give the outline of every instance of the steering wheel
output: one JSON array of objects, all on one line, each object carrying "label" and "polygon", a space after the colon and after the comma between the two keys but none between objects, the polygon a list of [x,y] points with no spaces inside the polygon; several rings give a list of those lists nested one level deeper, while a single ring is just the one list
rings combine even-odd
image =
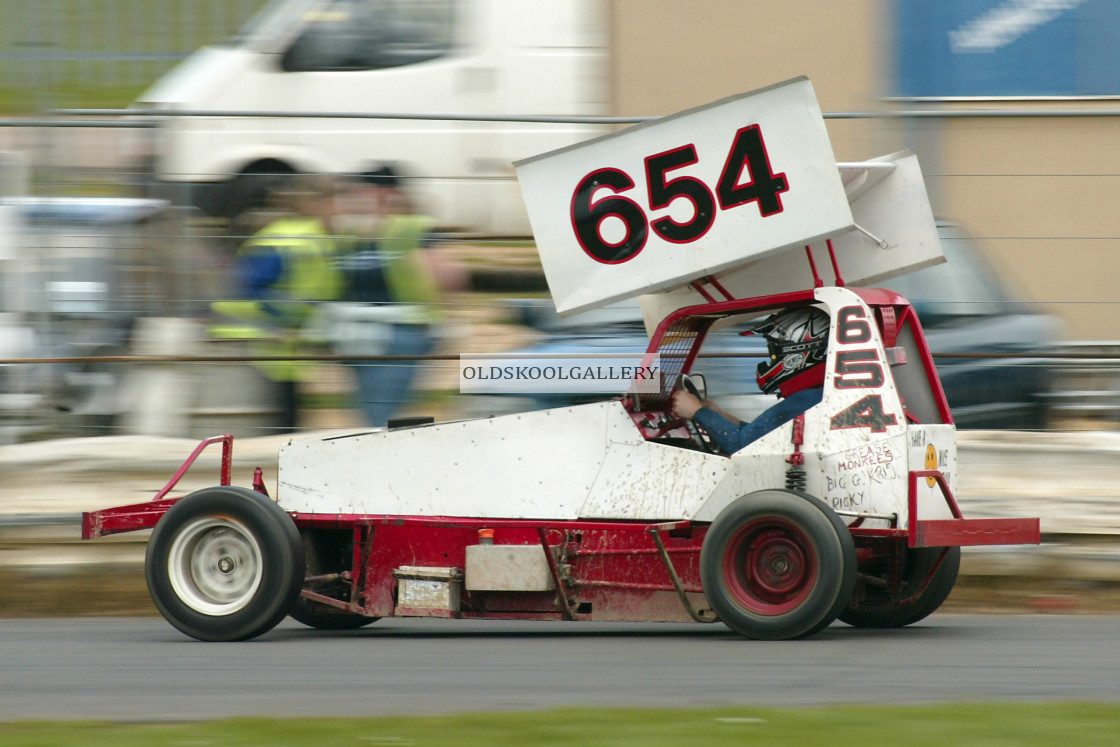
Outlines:
[{"label": "steering wheel", "polygon": [[[691,419],[684,419],[683,422],[695,444],[702,450],[714,454],[719,454],[720,450],[708,435]],[[688,374],[682,374],[680,378],[680,388],[703,401],[703,394]]]},{"label": "steering wheel", "polygon": [[699,389],[691,376],[687,374],[681,374],[680,381],[681,388],[701,400],[705,397]]}]

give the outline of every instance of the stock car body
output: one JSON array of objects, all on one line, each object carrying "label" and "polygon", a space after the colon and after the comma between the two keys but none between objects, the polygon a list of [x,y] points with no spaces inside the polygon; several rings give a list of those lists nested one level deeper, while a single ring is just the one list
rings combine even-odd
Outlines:
[{"label": "stock car body", "polygon": [[[287,615],[318,629],[352,628],[392,616],[536,620],[720,621],[747,638],[782,639],[810,636],[838,618],[856,627],[891,627],[912,623],[935,611],[954,587],[962,545],[1039,542],[1038,519],[964,519],[953,497],[957,479],[956,431],[918,317],[905,299],[890,290],[846,285],[841,264],[860,278],[937,262],[940,251],[915,159],[908,155],[837,170],[808,80],[799,79],[622,134],[517,164],[554,298],[561,312],[604,305],[637,292],[654,330],[643,364],[657,368],[659,377],[615,400],[505,416],[293,440],[281,450],[274,501],[259,471],[251,487],[230,486],[231,436],[205,440],[153,501],[85,513],[83,538],[152,527],[145,570],[154,602],[171,624],[199,640],[240,640],[263,634]],[[778,310],[813,305],[829,313],[831,327],[822,401],[734,454],[720,453],[702,431],[670,415],[670,398],[694,368],[705,340],[725,327],[753,324]],[[648,183],[674,189],[657,154],[676,153],[669,163],[684,163],[711,143],[726,150],[731,131],[730,156],[705,176],[684,177],[693,214],[649,221],[624,184],[645,167]],[[178,499],[169,493],[202,448],[223,443],[221,483]],[[720,184],[721,213],[708,215],[704,182]],[[769,158],[785,168],[780,173],[759,159],[764,128]],[[832,285],[825,285],[817,264],[832,263]],[[743,241],[741,220],[754,226],[757,241]],[[693,140],[686,148],[668,148],[684,134]],[[650,211],[665,206],[651,187]],[[882,186],[868,200],[869,180]]]}]

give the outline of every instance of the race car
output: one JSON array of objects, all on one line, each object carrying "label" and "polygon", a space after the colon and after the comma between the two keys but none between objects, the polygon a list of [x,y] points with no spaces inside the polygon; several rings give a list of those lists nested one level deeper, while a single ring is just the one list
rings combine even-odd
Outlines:
[{"label": "race car", "polygon": [[[251,488],[230,485],[231,436],[205,440],[154,501],[85,513],[83,538],[152,527],[144,569],[154,603],[170,623],[189,636],[207,641],[243,640],[264,634],[288,615],[317,629],[355,628],[394,615],[470,619],[718,622],[751,639],[803,639],[839,619],[856,627],[896,627],[922,620],[945,600],[957,579],[961,546],[1039,542],[1038,519],[964,519],[954,499],[957,471],[955,428],[917,316],[904,298],[890,291],[848,284],[936,263],[941,255],[916,159],[907,154],[837,168],[809,81],[801,78],[517,164],[556,308],[564,314],[640,294],[652,336],[642,367],[658,374],[611,401],[499,417],[442,423],[416,422],[362,433],[295,439],[281,449],[274,501],[259,470]],[[673,416],[672,398],[682,386],[703,397],[703,380],[692,371],[707,335],[725,326],[755,326],[789,309],[817,309],[829,319],[819,402],[733,453],[724,452],[696,423]],[[167,496],[203,448],[221,442],[225,451],[220,484],[178,499]],[[831,285],[817,269],[829,262]]]}]

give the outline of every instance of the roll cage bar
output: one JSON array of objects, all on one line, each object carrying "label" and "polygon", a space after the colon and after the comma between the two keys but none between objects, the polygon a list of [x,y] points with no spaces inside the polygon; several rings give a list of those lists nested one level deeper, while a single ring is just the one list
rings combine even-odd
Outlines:
[{"label": "roll cage bar", "polygon": [[[654,331],[642,364],[647,367],[657,355],[662,373],[660,392],[654,394],[628,394],[628,409],[634,412],[664,410],[681,374],[689,373],[708,333],[716,321],[745,312],[765,312],[814,303],[817,299],[815,289],[742,299],[731,298],[713,277],[706,281],[728,298],[679,308],[665,317]],[[920,364],[921,376],[896,377],[896,385],[909,413],[917,413],[916,419],[924,422],[953,423],[952,415],[917,315],[907,300],[893,291],[877,288],[847,288],[871,308],[882,343],[894,365],[912,361]],[[693,286],[707,298],[714,296],[696,282]]]}]

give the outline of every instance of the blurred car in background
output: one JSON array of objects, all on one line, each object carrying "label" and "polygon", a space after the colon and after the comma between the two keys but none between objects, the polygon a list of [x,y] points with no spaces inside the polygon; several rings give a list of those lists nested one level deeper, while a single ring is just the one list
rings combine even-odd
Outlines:
[{"label": "blurred car in background", "polygon": [[90,359],[129,355],[136,323],[147,317],[196,316],[205,306],[205,289],[213,287],[214,265],[183,232],[182,209],[155,199],[101,197],[11,197],[0,201],[0,353],[6,359],[30,359],[48,362],[0,365],[0,442],[61,435],[98,435],[113,432],[117,419],[128,408],[127,368],[121,364]]},{"label": "blurred car in background", "polygon": [[[1056,317],[1039,312],[1023,301],[1010,282],[986,261],[979,246],[954,223],[938,222],[938,228],[947,262],[881,284],[905,296],[918,312],[958,428],[969,429],[1004,428],[1036,429],[1045,427],[1054,366],[1047,355],[1056,352],[1062,338],[1062,326]],[[550,300],[511,300],[519,322],[539,332],[542,339],[532,346],[503,354],[511,359],[521,355],[640,355],[649,342],[636,300],[564,318],[557,316]],[[724,408],[749,421],[776,400],[760,392],[755,381],[756,364],[766,356],[765,341],[736,327],[711,334],[692,370],[705,374],[709,395]],[[559,406],[608,398],[562,394],[542,394],[532,397],[496,397],[471,409],[489,409],[493,414]]]},{"label": "blurred car in background", "polygon": [[1055,359],[1046,357],[1057,352],[1063,341],[1063,326],[1057,317],[1043,313],[1025,301],[1010,279],[987,261],[979,245],[956,224],[941,221],[938,226],[947,263],[893,279],[883,284],[907,298],[918,313],[958,428],[997,428],[1038,429],[1047,426],[1049,404],[1054,384]]}]

